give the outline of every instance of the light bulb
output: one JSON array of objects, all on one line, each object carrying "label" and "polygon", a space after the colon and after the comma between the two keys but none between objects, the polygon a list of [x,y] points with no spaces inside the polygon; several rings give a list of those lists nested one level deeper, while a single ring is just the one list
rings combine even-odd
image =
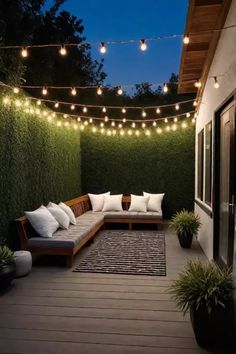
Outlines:
[{"label": "light bulb", "polygon": [[125,114],[126,113],[126,109],[124,108],[122,108],[122,113]]},{"label": "light bulb", "polygon": [[107,109],[106,111],[106,107],[103,107],[102,110],[103,113],[106,113]]},{"label": "light bulb", "polygon": [[168,123],[168,119],[166,117],[164,120],[165,123]]},{"label": "light bulb", "polygon": [[122,129],[121,128],[123,127],[121,123],[118,125],[118,128]]},{"label": "light bulb", "polygon": [[190,117],[190,113],[188,111],[186,114],[187,119],[188,118]]},{"label": "light bulb", "polygon": [[139,130],[136,130],[135,133],[136,136],[139,136],[140,134]]},{"label": "light bulb", "polygon": [[156,113],[158,114],[162,113],[161,112],[160,108],[158,107],[157,106]]},{"label": "light bulb", "polygon": [[100,49],[99,49],[101,54],[105,54],[107,50],[107,49],[104,42],[101,42],[100,45]]},{"label": "light bulb", "polygon": [[104,121],[107,122],[108,122],[109,119],[108,116],[105,116]]},{"label": "light bulb", "polygon": [[60,121],[57,122],[57,127],[61,127],[62,126],[62,122]]},{"label": "light bulb", "polygon": [[112,133],[109,129],[107,132],[108,137],[109,135],[110,137]]},{"label": "light bulb", "polygon": [[146,130],[145,133],[146,136],[150,136],[151,134],[150,130]]},{"label": "light bulb", "polygon": [[170,131],[170,126],[166,126],[166,131],[170,132],[168,131]]},{"label": "light bulb", "polygon": [[201,83],[199,79],[198,81],[196,81],[194,85],[196,88],[200,88],[201,87]]},{"label": "light bulb", "polygon": [[91,117],[89,120],[90,125],[91,124],[93,123],[93,119]]},{"label": "light bulb", "polygon": [[142,128],[145,128],[146,126],[146,124],[144,123],[142,123]]},{"label": "light bulb", "polygon": [[80,129],[82,132],[85,128],[83,124],[80,125]]},{"label": "light bulb", "polygon": [[74,86],[71,90],[71,93],[74,97],[77,93],[76,88]]},{"label": "light bulb", "polygon": [[144,117],[145,118],[147,114],[146,113],[143,109],[142,113],[142,117]]},{"label": "light bulb", "polygon": [[126,123],[126,118],[124,118],[122,119],[123,123]]},{"label": "light bulb", "polygon": [[172,130],[175,131],[177,130],[177,125],[175,124],[172,125]]},{"label": "light bulb", "polygon": [[87,113],[88,109],[87,111],[87,107],[83,107],[83,113]]},{"label": "light bulb", "polygon": [[132,123],[132,128],[135,128],[136,126],[135,122]]},{"label": "light bulb", "polygon": [[21,52],[21,56],[24,58],[28,57],[28,52],[26,47],[22,48]]},{"label": "light bulb", "polygon": [[102,95],[103,91],[102,91],[101,87],[98,87],[97,92],[98,95]]},{"label": "light bulb", "polygon": [[183,129],[187,128],[187,125],[184,121],[182,124],[182,128],[185,128]]},{"label": "light bulb", "polygon": [[196,99],[193,103],[193,106],[197,106],[197,102]]},{"label": "light bulb", "polygon": [[161,128],[157,128],[156,132],[159,134],[163,133],[162,132],[162,129]]},{"label": "light bulb", "polygon": [[36,104],[39,106],[40,104],[41,106],[41,100],[37,100]]},{"label": "light bulb", "polygon": [[146,51],[147,49],[147,45],[145,39],[142,39],[140,42],[140,50],[142,51]]},{"label": "light bulb", "polygon": [[70,107],[71,110],[75,110],[75,105],[73,103]]},{"label": "light bulb", "polygon": [[157,125],[156,121],[154,121],[152,125],[155,126]]},{"label": "light bulb", "polygon": [[78,130],[78,125],[75,123],[73,126],[75,130]]},{"label": "light bulb", "polygon": [[179,108],[179,104],[176,104],[175,106],[175,110],[179,110],[180,106]]},{"label": "light bulb", "polygon": [[166,83],[165,83],[163,87],[163,92],[166,93],[168,92],[168,87]]},{"label": "light bulb", "polygon": [[132,130],[129,129],[128,131],[128,135],[131,136],[133,134]]},{"label": "light bulb", "polygon": [[177,121],[178,123],[178,118],[176,116],[174,119],[175,124]]},{"label": "light bulb", "polygon": [[112,120],[111,126],[115,127],[113,126],[115,126],[115,122],[113,121]]},{"label": "light bulb", "polygon": [[218,77],[214,77],[214,88],[218,89],[219,88],[219,84],[217,78]]},{"label": "light bulb", "polygon": [[4,105],[5,104],[9,104],[10,103],[10,99],[8,97],[4,97],[3,100]]},{"label": "light bulb", "polygon": [[80,122],[81,120],[81,118],[79,117],[77,117],[77,121]]},{"label": "light bulb", "polygon": [[59,103],[57,101],[54,105],[55,108],[58,108],[59,107]]},{"label": "light bulb", "polygon": [[195,118],[192,118],[192,122],[194,125],[195,121]]},{"label": "light bulb", "polygon": [[27,108],[29,105],[29,101],[27,99],[24,104]]},{"label": "light bulb", "polygon": [[122,95],[123,93],[123,91],[121,87],[119,86],[117,89],[117,93],[118,95]]},{"label": "light bulb", "polygon": [[100,127],[104,128],[102,127],[104,127],[104,123],[101,122],[100,125]]},{"label": "light bulb", "polygon": [[92,130],[93,133],[96,133],[97,132],[97,128],[95,127],[93,127]]},{"label": "light bulb", "polygon": [[67,121],[63,124],[67,127],[69,127],[69,122]]},{"label": "light bulb", "polygon": [[120,130],[120,134],[122,137],[125,133],[124,130]]},{"label": "light bulb", "polygon": [[44,96],[48,94],[48,91],[46,87],[43,87],[42,92],[42,93]]},{"label": "light bulb", "polygon": [[68,114],[64,114],[63,116],[65,119],[68,118]]},{"label": "light bulb", "polygon": [[183,43],[185,44],[189,44],[190,40],[189,36],[186,34],[185,34],[183,38]]},{"label": "light bulb", "polygon": [[18,87],[14,87],[13,90],[14,93],[17,94],[19,93],[19,88]]},{"label": "light bulb", "polygon": [[64,56],[68,53],[67,52],[65,45],[62,45],[60,48],[59,53],[63,56]]},{"label": "light bulb", "polygon": [[87,126],[89,124],[88,121],[84,121],[84,125]]}]

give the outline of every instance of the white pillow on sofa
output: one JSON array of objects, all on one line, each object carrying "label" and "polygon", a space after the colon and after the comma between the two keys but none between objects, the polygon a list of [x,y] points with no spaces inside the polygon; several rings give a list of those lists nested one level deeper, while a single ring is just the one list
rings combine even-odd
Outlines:
[{"label": "white pillow on sofa", "polygon": [[41,207],[33,211],[25,211],[25,214],[30,223],[39,235],[46,238],[51,238],[54,232],[59,228],[59,224],[57,221],[48,210],[45,206],[42,205]]},{"label": "white pillow on sofa", "polygon": [[149,196],[149,199],[147,209],[149,211],[158,212],[162,212],[162,201],[165,194],[164,193],[158,194],[154,194],[143,192],[144,197],[145,196]]},{"label": "white pillow on sofa", "polygon": [[94,194],[88,193],[89,198],[91,203],[92,209],[92,211],[96,212],[101,211],[102,211],[104,204],[104,198],[106,195],[110,195],[110,192],[105,192],[107,193],[98,194]]},{"label": "white pillow on sofa", "polygon": [[62,229],[68,229],[70,224],[70,219],[69,217],[62,208],[60,208],[57,204],[50,202],[47,206],[47,208],[52,215],[57,221]]},{"label": "white pillow on sofa", "polygon": [[62,202],[61,201],[58,205],[68,216],[70,220],[70,223],[74,225],[76,225],[76,221],[75,216],[71,208]]},{"label": "white pillow on sofa", "polygon": [[149,198],[149,196],[138,196],[131,194],[131,203],[128,211],[143,212],[147,212],[147,206]]},{"label": "white pillow on sofa", "polygon": [[123,211],[122,204],[122,200],[123,194],[119,194],[121,195],[105,195],[104,198],[104,205],[102,211]]}]

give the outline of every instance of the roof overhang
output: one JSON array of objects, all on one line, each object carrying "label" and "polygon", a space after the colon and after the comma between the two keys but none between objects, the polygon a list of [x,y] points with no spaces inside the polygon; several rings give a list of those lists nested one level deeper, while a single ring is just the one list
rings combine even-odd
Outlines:
[{"label": "roof overhang", "polygon": [[180,69],[178,91],[180,94],[185,93],[195,93],[199,89],[194,86],[194,84],[197,80],[201,80],[201,88],[198,93],[203,90],[214,55],[221,32],[220,29],[222,29],[224,25],[232,0],[190,0],[186,22],[185,33],[189,35],[190,40],[189,44],[183,46]]}]

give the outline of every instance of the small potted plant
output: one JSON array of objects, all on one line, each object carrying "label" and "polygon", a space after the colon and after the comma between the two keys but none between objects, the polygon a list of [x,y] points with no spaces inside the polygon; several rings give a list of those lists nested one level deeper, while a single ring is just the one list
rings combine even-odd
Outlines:
[{"label": "small potted plant", "polygon": [[232,333],[233,329],[232,310],[232,292],[233,288],[232,277],[232,273],[230,268],[221,270],[212,262],[203,263],[199,260],[192,260],[188,262],[184,271],[180,273],[179,277],[172,285],[169,290],[177,304],[184,314],[190,310],[190,317],[196,340],[199,345],[206,348],[210,348],[219,347],[223,344],[225,346],[230,343],[230,339],[233,337]]},{"label": "small potted plant", "polygon": [[176,231],[177,233],[180,245],[184,248],[190,248],[192,243],[193,236],[196,235],[199,229],[200,225],[201,225],[199,216],[195,215],[193,212],[189,212],[185,210],[176,213],[172,219],[170,225],[170,227]]},{"label": "small potted plant", "polygon": [[15,276],[16,268],[15,270],[14,253],[5,245],[1,246],[0,244],[0,291],[3,291],[7,289],[10,285]]}]

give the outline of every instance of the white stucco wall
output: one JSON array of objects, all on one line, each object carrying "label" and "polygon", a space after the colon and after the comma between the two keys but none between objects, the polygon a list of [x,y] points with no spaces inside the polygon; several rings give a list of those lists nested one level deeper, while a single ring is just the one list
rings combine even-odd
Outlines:
[{"label": "white stucco wall", "polygon": [[[222,32],[208,76],[216,76],[220,85],[218,89],[214,89],[214,81],[212,78],[208,78],[203,95],[198,117],[196,123],[196,153],[197,151],[197,135],[205,126],[209,122],[213,119],[214,113],[223,102],[236,88],[236,27],[230,29],[224,30]],[[206,212],[205,212],[195,203],[195,211],[200,216],[202,224],[198,237],[200,244],[209,260],[213,258],[213,222]],[[224,27],[236,24],[236,0],[232,0],[231,7],[228,14],[226,22]],[[195,188],[195,196],[197,196],[197,181],[196,179]],[[197,176],[197,153],[196,155],[196,178]]]}]

